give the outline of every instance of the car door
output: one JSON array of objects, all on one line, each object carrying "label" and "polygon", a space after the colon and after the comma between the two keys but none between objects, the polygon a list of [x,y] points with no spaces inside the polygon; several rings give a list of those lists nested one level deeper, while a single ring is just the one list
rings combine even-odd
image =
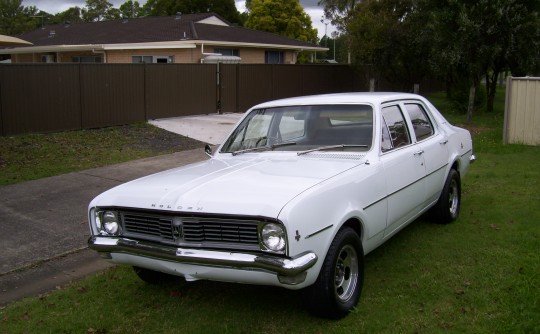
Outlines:
[{"label": "car door", "polygon": [[431,118],[427,108],[420,101],[412,101],[403,103],[404,109],[409,117],[413,129],[412,134],[420,149],[423,153],[425,170],[426,175],[424,180],[426,195],[426,201],[425,205],[429,205],[435,201],[437,201],[446,178],[446,173],[448,161],[448,140],[446,140],[445,134],[440,132],[435,126],[435,122]]},{"label": "car door", "polygon": [[423,207],[425,200],[425,189],[424,181],[425,171],[422,150],[412,139],[408,124],[399,104],[384,105],[382,109],[381,136],[381,160],[385,176],[388,208],[387,221],[384,237],[389,237],[401,227],[412,220]]}]

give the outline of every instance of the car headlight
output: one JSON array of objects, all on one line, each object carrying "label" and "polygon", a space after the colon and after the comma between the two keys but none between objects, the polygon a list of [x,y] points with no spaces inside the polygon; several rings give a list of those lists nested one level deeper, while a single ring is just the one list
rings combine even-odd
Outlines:
[{"label": "car headlight", "polygon": [[264,225],[261,231],[261,238],[262,242],[267,249],[276,252],[282,252],[285,250],[286,242],[286,235],[284,227],[282,225],[274,223],[269,223]]},{"label": "car headlight", "polygon": [[107,235],[119,235],[120,229],[120,223],[117,212],[112,211],[98,211],[95,218],[95,223],[96,227],[100,234]]}]

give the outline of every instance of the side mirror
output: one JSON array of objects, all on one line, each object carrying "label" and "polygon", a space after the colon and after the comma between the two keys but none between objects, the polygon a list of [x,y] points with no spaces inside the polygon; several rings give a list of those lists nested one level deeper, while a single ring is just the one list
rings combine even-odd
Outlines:
[{"label": "side mirror", "polygon": [[204,148],[205,154],[209,156],[209,157],[213,157],[214,152],[213,151],[213,146],[212,146],[208,144],[206,144]]}]

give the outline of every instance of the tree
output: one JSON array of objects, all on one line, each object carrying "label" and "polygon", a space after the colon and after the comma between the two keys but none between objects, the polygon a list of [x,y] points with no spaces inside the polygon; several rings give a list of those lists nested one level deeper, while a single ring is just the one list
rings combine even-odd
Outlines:
[{"label": "tree", "polygon": [[101,21],[105,19],[108,11],[113,5],[106,0],[86,0],[86,5],[81,11],[82,17],[85,22],[92,22]]},{"label": "tree", "polygon": [[348,24],[348,21],[355,9],[358,4],[361,3],[361,0],[320,0],[318,4],[324,6],[324,11],[325,17],[331,21],[333,25],[337,27],[337,29],[341,31],[345,31]]},{"label": "tree", "polygon": [[188,1],[166,0],[148,0],[146,4],[143,7],[144,12],[148,15],[157,16],[174,15],[179,12],[184,14],[213,12],[221,16],[232,23],[241,23],[240,14],[236,8],[234,0],[222,0],[218,1],[212,0],[194,0]]},{"label": "tree", "polygon": [[[32,17],[39,14],[38,9],[34,6],[26,7],[22,6],[22,0],[0,0],[0,34],[15,35],[35,29],[37,24],[41,24],[41,19],[39,21]],[[42,12],[45,14],[50,15],[49,14]]]},{"label": "tree", "polygon": [[53,21],[56,23],[70,22],[72,23],[83,22],[81,11],[81,8],[75,6],[75,7],[68,8],[68,9],[62,12],[58,13],[54,16]]},{"label": "tree", "polygon": [[121,16],[125,18],[134,18],[142,16],[142,11],[143,11],[138,1],[136,1],[128,0],[119,7],[120,13],[121,11]]},{"label": "tree", "polygon": [[497,1],[499,5],[491,10],[493,21],[491,24],[496,29],[494,38],[500,46],[493,55],[493,59],[485,74],[487,99],[487,112],[493,111],[494,100],[497,87],[497,79],[502,72],[508,69],[516,76],[522,76],[530,74],[539,74],[540,70],[540,18],[538,14],[540,11],[540,3],[537,1]]},{"label": "tree", "polygon": [[471,122],[474,109],[475,96],[483,76],[487,79],[488,112],[492,110],[496,86],[495,82],[498,75],[503,68],[513,66],[517,63],[525,65],[513,67],[530,69],[537,66],[540,48],[538,38],[539,34],[538,13],[539,5],[537,1],[523,0],[480,0],[472,3],[466,0],[448,0],[444,1],[424,0],[424,11],[431,13],[430,28],[430,34],[433,38],[432,63],[440,73],[461,73],[469,81],[469,100],[467,114],[467,120]]},{"label": "tree", "polygon": [[432,75],[446,80],[448,93],[465,86],[465,98],[468,120],[472,119],[482,79],[486,79],[487,110],[492,111],[497,79],[501,71],[509,69],[516,75],[533,74],[540,72],[540,2],[536,0],[480,0],[473,2],[466,0],[365,0],[361,1],[323,0],[326,16],[342,30],[343,34],[354,48],[355,62],[362,64],[373,64],[385,77],[404,82],[408,86],[410,81],[426,75]]},{"label": "tree", "polygon": [[[156,6],[156,4],[157,0],[147,0],[145,4],[142,6],[141,11],[141,16],[146,16],[155,15],[157,14],[152,14]],[[167,14],[162,14],[165,15]]]},{"label": "tree", "polygon": [[298,0],[252,0],[249,15],[245,25],[248,28],[279,34],[295,39],[313,43],[317,43],[317,30],[312,27],[311,19],[301,6]]},{"label": "tree", "polygon": [[103,18],[105,20],[118,20],[122,18],[122,13],[120,10],[120,9],[112,7],[107,10]]},{"label": "tree", "polygon": [[429,54],[429,42],[422,32],[424,24],[422,16],[412,0],[407,1],[399,0],[385,0],[383,1],[364,1],[356,6],[346,27],[355,61],[359,65],[372,65],[376,71],[390,82],[395,83],[400,83],[399,88],[407,91],[412,89],[413,85],[429,74],[428,60]]}]

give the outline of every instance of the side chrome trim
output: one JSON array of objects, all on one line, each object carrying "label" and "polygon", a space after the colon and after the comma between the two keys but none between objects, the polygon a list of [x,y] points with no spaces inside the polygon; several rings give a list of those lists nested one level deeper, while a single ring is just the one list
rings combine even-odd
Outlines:
[{"label": "side chrome trim", "polygon": [[284,276],[295,276],[305,271],[313,266],[317,261],[317,255],[312,252],[306,252],[292,258],[285,258],[268,254],[257,255],[248,253],[231,252],[211,250],[205,250],[186,248],[180,248],[152,243],[122,238],[93,236],[88,241],[89,248],[102,253],[122,253],[174,262],[208,266],[253,270],[269,271]]},{"label": "side chrome trim", "polygon": [[431,172],[403,187],[371,203],[363,208],[363,210],[365,210],[374,205],[388,198],[402,190],[407,188],[411,186],[436,173],[441,170],[446,168],[448,166],[448,162],[446,164]]},{"label": "side chrome trim", "polygon": [[319,230],[313,233],[312,233],[305,237],[305,239],[307,239],[313,237],[313,236],[318,234],[334,226],[333,225],[332,223],[331,225],[330,225]]}]

